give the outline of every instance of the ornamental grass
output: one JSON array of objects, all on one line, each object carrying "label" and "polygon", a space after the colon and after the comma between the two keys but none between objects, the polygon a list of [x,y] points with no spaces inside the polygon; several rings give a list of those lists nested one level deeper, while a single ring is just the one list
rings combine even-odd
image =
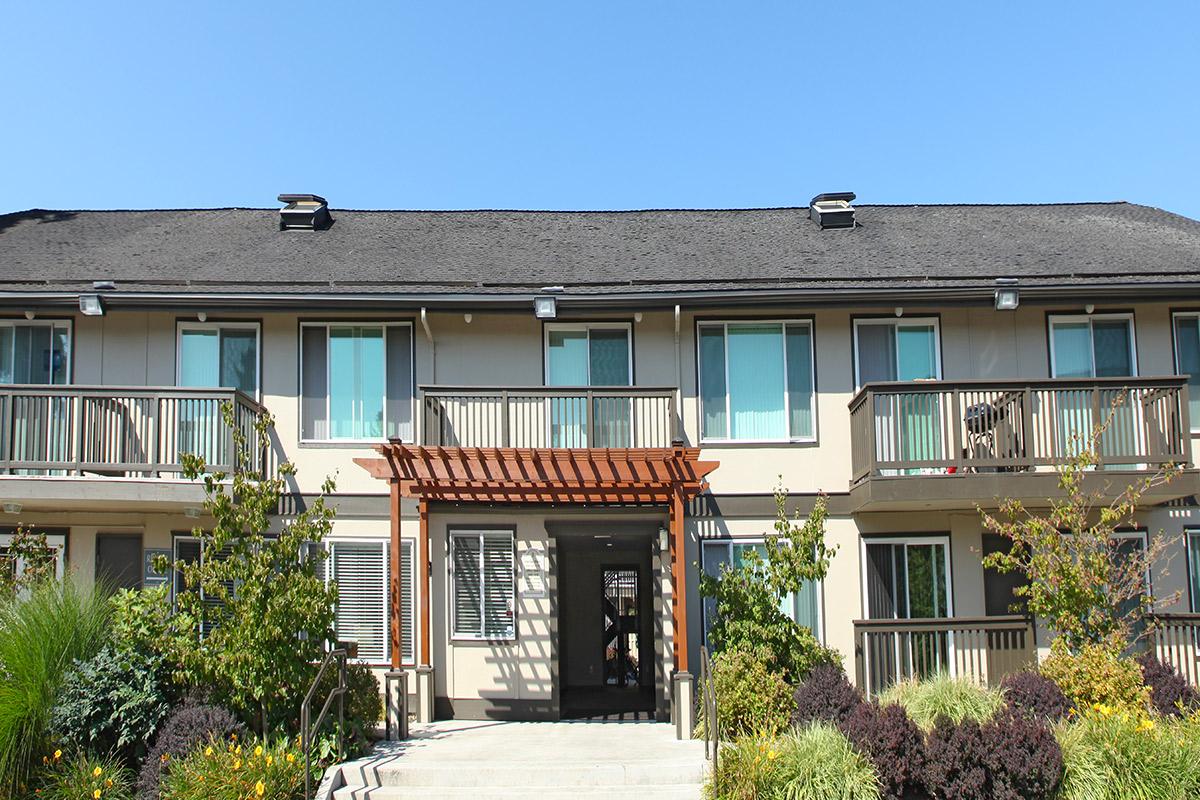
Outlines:
[{"label": "ornamental grass", "polygon": [[903,706],[911,719],[926,732],[930,731],[939,720],[944,718],[956,724],[968,719],[981,724],[992,718],[1004,705],[1002,692],[982,687],[965,678],[953,678],[943,673],[922,680],[912,680],[900,682],[882,694],[879,699],[881,705],[896,704]]}]

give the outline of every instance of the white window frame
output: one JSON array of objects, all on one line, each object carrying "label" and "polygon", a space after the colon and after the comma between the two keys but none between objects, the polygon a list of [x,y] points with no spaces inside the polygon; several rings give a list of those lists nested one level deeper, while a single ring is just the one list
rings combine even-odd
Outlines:
[{"label": "white window frame", "polygon": [[[718,546],[727,547],[727,558],[725,563],[733,565],[732,550],[735,545],[764,545],[766,540],[762,537],[735,537],[731,538],[701,540],[701,571],[707,575],[708,560],[707,551]],[[817,609],[817,630],[811,631],[817,640],[824,645],[824,612],[824,580],[816,580]],[[702,602],[701,606],[702,614],[702,633],[706,638],[710,625],[707,616],[707,604]]]},{"label": "white window frame", "polygon": [[[697,369],[697,387],[698,429],[701,443],[726,445],[792,443],[812,444],[818,441],[819,423],[817,401],[816,343],[815,322],[810,318],[782,318],[754,319],[697,320],[695,331],[695,354]],[[788,387],[786,325],[808,327],[810,343],[809,354],[812,378],[811,404],[812,414],[812,432],[810,436],[761,439],[739,439],[729,437],[732,424],[730,409],[728,339],[728,326],[733,325],[781,324],[783,363],[783,394],[785,418],[790,432],[790,393]],[[701,330],[706,327],[722,327],[724,343],[726,437],[708,437],[703,435],[704,406],[701,388],[703,384],[703,366],[701,356]]]},{"label": "white window frame", "polygon": [[[63,579],[65,572],[66,534],[44,534],[47,546],[54,552],[55,566],[55,577],[58,581]],[[10,547],[16,532],[2,532],[0,536],[0,547],[5,548]],[[18,577],[25,572],[26,566],[23,559],[16,559],[16,573]],[[40,533],[35,529],[30,532],[36,536]]]},{"label": "white window frame", "polygon": [[[1134,314],[1127,312],[1113,313],[1075,314],[1049,315],[1047,329],[1050,364],[1050,374],[1052,379],[1058,379],[1055,355],[1054,338],[1054,329],[1056,324],[1087,322],[1089,329],[1089,337],[1091,344],[1091,377],[1095,379],[1095,349],[1093,323],[1097,320],[1128,320],[1129,341],[1131,361],[1131,378],[1139,375],[1136,336],[1136,326]],[[1175,331],[1172,325],[1172,337]]]},{"label": "white window frame", "polygon": [[[362,658],[356,659],[361,663],[372,665],[391,665],[391,604],[389,600],[389,592],[392,580],[391,571],[391,541],[375,537],[328,537],[319,544],[325,550],[324,581],[327,587],[334,581],[332,566],[336,557],[335,550],[338,544],[368,544],[381,546],[383,554],[384,575],[383,612],[383,624],[385,647],[385,659],[377,663]],[[417,628],[417,610],[416,555],[415,541],[410,538],[401,538],[400,544],[402,551],[406,546],[410,551],[411,585],[412,589],[411,619],[402,621],[413,634],[413,655],[407,659],[401,652],[401,666],[415,666],[417,644],[420,637]],[[403,587],[402,581],[397,581],[397,586]],[[337,610],[335,606],[335,632]],[[403,566],[403,554],[399,561]]]},{"label": "white window frame", "polygon": [[1187,576],[1189,603],[1188,608],[1192,613],[1196,613],[1196,609],[1200,604],[1200,597],[1193,590],[1195,580],[1200,577],[1192,575],[1192,555],[1193,549],[1200,547],[1200,541],[1193,542],[1194,538],[1200,540],[1200,527],[1192,526],[1184,528],[1185,556],[1187,564]]},{"label": "white window frame", "polygon": [[556,322],[544,324],[543,339],[543,365],[544,385],[550,388],[550,335],[552,331],[565,331],[586,332],[588,339],[589,352],[588,369],[588,381],[587,386],[591,386],[590,335],[592,330],[624,330],[627,335],[627,349],[628,371],[630,378],[627,386],[634,387],[633,335],[632,324],[627,322],[590,322],[582,323]]},{"label": "white window frame", "polygon": [[[861,607],[862,619],[867,619],[869,615],[868,582],[865,578],[868,560],[867,549],[868,544],[909,545],[943,545],[943,566],[946,577],[946,618],[954,617],[953,575],[951,568],[950,535],[903,535],[901,536],[860,536],[860,554]],[[906,567],[906,576],[905,596],[908,597],[908,571]],[[894,616],[892,619],[907,619]]]},{"label": "white window frame", "polygon": [[[888,326],[892,328],[894,337],[898,328],[907,327],[925,327],[932,326],[934,333],[934,353],[935,375],[933,380],[943,380],[940,320],[937,316],[925,316],[927,317],[877,318],[868,317],[853,319],[853,347],[854,379],[856,392],[864,386],[860,376],[861,362],[859,344],[859,329],[864,326]],[[897,347],[897,362],[899,358],[899,348]],[[899,371],[899,364],[897,363],[897,375]]]},{"label": "white window frame", "polygon": [[[177,325],[176,340],[176,358],[175,381],[176,386],[181,386],[182,374],[182,344],[184,331],[191,330],[205,331],[216,330],[219,338],[221,329],[254,330],[255,334],[255,381],[256,391],[253,399],[259,400],[263,395],[262,382],[262,336],[260,323],[253,321],[210,322],[192,322],[178,321]],[[209,387],[213,388],[233,388],[231,387]]]},{"label": "white window frame", "polygon": [[[1176,375],[1184,375],[1180,366],[1180,355],[1178,343],[1179,342],[1177,321],[1182,318],[1196,319],[1200,324],[1200,311],[1177,311],[1172,313],[1172,320],[1171,331],[1172,341],[1173,363]],[[1200,420],[1195,419],[1191,419],[1190,422],[1191,427],[1190,432],[1194,434],[1200,433]]]},{"label": "white window frame", "polygon": [[[512,643],[518,640],[517,588],[518,584],[516,542],[516,532],[510,528],[464,528],[450,531],[448,543],[448,564],[451,571],[451,579],[448,583],[449,594],[450,622],[451,641],[469,642]],[[484,535],[501,534],[509,537],[511,557],[513,591],[510,599],[512,610],[512,630],[507,636],[489,636],[486,631],[486,597],[487,589],[483,558],[483,541]],[[480,601],[480,625],[481,629],[479,634],[459,633],[457,627],[457,610],[455,601],[458,577],[454,559],[454,543],[456,538],[474,538],[479,541],[480,551],[479,573]]]},{"label": "white window frame", "polygon": [[56,327],[65,327],[67,331],[68,350],[67,348],[66,379],[65,384],[45,384],[52,386],[68,386],[73,384],[74,349],[73,320],[69,319],[61,319],[49,318],[44,320],[40,319],[29,320],[23,319],[0,319],[0,326],[12,328],[21,327],[48,327],[52,330]]},{"label": "white window frame", "polygon": [[[379,327],[384,329],[384,367],[386,372],[388,357],[386,329],[392,327],[403,327],[409,330],[410,363],[409,378],[409,402],[411,410],[411,436],[402,440],[410,444],[414,443],[417,435],[417,425],[415,336],[413,323],[409,321],[345,320],[332,322],[312,321],[301,321],[297,345],[299,358],[299,379],[297,395],[297,404],[299,427],[301,434],[299,441],[305,444],[324,444],[344,446],[370,445],[388,441],[387,435],[377,438],[304,438],[302,433],[304,428],[303,408],[304,370],[304,342],[303,329],[311,327],[326,329],[325,347],[326,383],[325,413],[327,422],[330,418],[330,359],[329,355],[330,329],[336,327],[357,327],[364,328]],[[385,371],[384,390],[382,398],[384,414],[383,425],[385,433],[387,428],[387,384]]]}]

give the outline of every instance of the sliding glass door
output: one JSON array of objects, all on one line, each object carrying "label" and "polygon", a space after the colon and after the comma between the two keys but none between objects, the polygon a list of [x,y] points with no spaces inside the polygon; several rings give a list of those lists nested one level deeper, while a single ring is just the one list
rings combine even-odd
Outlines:
[{"label": "sliding glass door", "polygon": [[[1128,377],[1136,374],[1132,316],[1126,315],[1089,315],[1050,317],[1051,366],[1053,378],[1083,378]],[[1075,454],[1088,445],[1095,426],[1105,423],[1111,411],[1113,417],[1112,424],[1100,441],[1101,456],[1142,451],[1140,438],[1144,435],[1140,407],[1133,407],[1129,395],[1120,406],[1112,406],[1122,392],[1118,389],[1096,393],[1092,388],[1064,388],[1053,393],[1059,453]],[[1114,464],[1110,467],[1129,466]]]},{"label": "sliding glass door", "polygon": [[[874,382],[939,380],[941,376],[937,320],[894,321],[890,320],[859,320],[855,322],[856,383],[859,387]],[[934,393],[912,392],[877,397],[874,412],[877,446],[882,450],[876,455],[890,460],[941,461],[945,455],[942,443],[940,398]]]},{"label": "sliding glass door", "polygon": [[[631,386],[632,370],[629,326],[623,323],[614,325],[562,326],[546,326],[546,382],[548,386],[573,387],[608,387]],[[629,397],[593,397],[590,416],[587,397],[560,397],[548,399],[551,447],[585,448],[630,447],[632,406]]]}]

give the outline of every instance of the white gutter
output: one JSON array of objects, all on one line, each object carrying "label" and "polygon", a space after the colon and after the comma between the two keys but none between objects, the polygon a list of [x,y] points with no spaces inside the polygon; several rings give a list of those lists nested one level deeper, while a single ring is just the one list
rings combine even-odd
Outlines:
[{"label": "white gutter", "polygon": [[431,354],[432,383],[436,385],[437,381],[436,364],[436,344],[427,317],[427,311],[426,307],[420,307],[420,321],[425,333],[426,337],[430,344]]},{"label": "white gutter", "polygon": [[677,418],[680,422],[677,432],[682,439],[682,368],[680,338],[681,330],[681,306],[677,303],[674,307],[674,338],[676,377],[675,401]]}]

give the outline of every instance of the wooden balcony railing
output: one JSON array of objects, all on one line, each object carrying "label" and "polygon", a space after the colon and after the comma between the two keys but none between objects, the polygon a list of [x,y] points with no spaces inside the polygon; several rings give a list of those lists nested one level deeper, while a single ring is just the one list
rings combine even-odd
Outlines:
[{"label": "wooden balcony railing", "polygon": [[[146,387],[16,385],[0,387],[0,474],[31,475],[87,475],[129,477],[177,476],[182,470],[181,453],[201,455],[213,471],[229,471],[236,461],[232,432],[222,420],[221,405],[233,403],[236,423],[252,446],[255,440],[254,423],[262,408],[257,402],[237,390]],[[264,454],[251,452],[249,465],[254,471],[262,468]]]},{"label": "wooden balcony railing", "polygon": [[1149,647],[1157,658],[1176,669],[1193,687],[1200,687],[1200,613],[1173,613],[1171,614],[1158,614],[1151,617],[1151,632],[1148,638]]},{"label": "wooden balcony railing", "polygon": [[997,686],[1004,676],[1035,665],[1037,659],[1034,627],[1030,618],[1019,616],[867,620],[854,621],[856,683],[865,692],[872,696],[903,680],[928,677],[939,672],[966,678],[985,686]]},{"label": "wooden balcony railing", "polygon": [[1190,461],[1190,428],[1186,377],[1063,379],[1031,381],[929,381],[867,384],[850,402],[852,484],[879,475],[916,475],[1027,471],[1064,465],[1087,439],[1095,426],[1112,416],[1110,426],[1100,439],[1100,465],[1110,468],[1144,469],[1170,463],[1183,466]]},{"label": "wooden balcony railing", "polygon": [[667,448],[679,437],[674,388],[614,387],[542,387],[496,388],[421,386],[422,444],[433,446],[538,448]]}]

